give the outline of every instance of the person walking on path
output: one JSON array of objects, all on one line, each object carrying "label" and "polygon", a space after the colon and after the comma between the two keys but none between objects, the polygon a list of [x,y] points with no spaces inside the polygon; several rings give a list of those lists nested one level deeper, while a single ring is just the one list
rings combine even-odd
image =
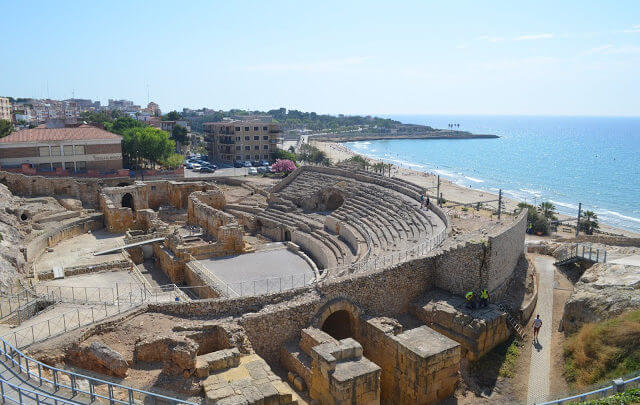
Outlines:
[{"label": "person walking on path", "polygon": [[425,205],[427,209],[429,209],[430,203],[429,196],[427,196],[426,201],[426,205]]},{"label": "person walking on path", "polygon": [[533,323],[534,330],[533,335],[534,342],[536,342],[538,341],[538,337],[539,331],[542,325],[542,320],[540,319],[540,315],[538,314]]},{"label": "person walking on path", "polygon": [[425,204],[424,203],[424,195],[420,194],[420,198],[419,196],[420,200],[421,208],[423,208]]}]

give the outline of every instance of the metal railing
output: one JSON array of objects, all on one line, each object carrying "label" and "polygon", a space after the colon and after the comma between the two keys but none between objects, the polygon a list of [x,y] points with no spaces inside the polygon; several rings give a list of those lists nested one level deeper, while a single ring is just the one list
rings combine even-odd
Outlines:
[{"label": "metal railing", "polygon": [[14,295],[4,296],[0,297],[0,319],[6,318],[14,314],[25,307],[32,304],[37,301],[40,297],[34,295],[31,291],[25,289],[20,292]]},{"label": "metal railing", "polygon": [[152,287],[130,283],[116,283],[114,287],[94,287],[74,286],[52,285],[35,285],[35,290],[41,297],[49,300],[69,303],[117,305],[120,303],[151,302],[172,301],[177,297],[185,298],[185,296],[175,284],[170,284],[156,287]]},{"label": "metal railing", "polygon": [[32,344],[94,323],[137,307],[142,303],[135,302],[131,304],[113,305],[104,304],[100,306],[90,306],[79,308],[75,308],[56,316],[10,332],[1,337],[1,339],[12,342],[17,347],[25,347]]},{"label": "metal railing", "polygon": [[626,380],[620,379],[616,380],[615,379],[611,385],[598,389],[555,400],[542,403],[539,405],[548,405],[584,402],[588,400],[604,398],[624,391],[629,388],[640,387],[640,375]]},{"label": "metal railing", "polygon": [[600,249],[598,248],[594,249],[592,245],[588,244],[583,244],[577,243],[571,246],[562,257],[558,258],[558,262],[560,262],[574,258],[581,258],[598,263],[606,263],[607,259],[607,251],[604,249]]},{"label": "metal railing", "polygon": [[[97,399],[107,400],[110,405],[119,404],[149,403],[154,404],[161,403],[195,405],[191,402],[114,383],[104,380],[98,379],[49,366],[25,355],[5,340],[1,338],[2,344],[2,350],[0,357],[13,366],[17,366],[19,372],[26,374],[26,380],[32,380],[39,385],[50,387],[55,392],[62,388],[70,390],[74,397],[79,394],[84,394],[93,402]],[[1,386],[10,385],[20,392],[24,391],[36,394],[37,392],[13,385],[3,380]],[[77,400],[71,401],[46,393],[41,394],[61,401],[78,404]],[[13,402],[23,404],[22,395],[19,400]]]}]

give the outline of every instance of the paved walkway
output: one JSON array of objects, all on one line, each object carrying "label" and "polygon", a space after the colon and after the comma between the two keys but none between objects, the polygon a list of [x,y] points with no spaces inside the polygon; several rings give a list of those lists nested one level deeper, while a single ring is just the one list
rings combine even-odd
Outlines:
[{"label": "paved walkway", "polygon": [[[536,310],[533,315],[535,317],[538,313],[543,322],[541,329],[538,336],[538,342],[534,342],[531,354],[530,370],[528,387],[527,404],[542,403],[549,396],[550,376],[550,352],[552,329],[553,306],[554,260],[552,257],[536,257],[534,262],[539,275],[538,298]],[[527,332],[533,337],[532,331]]]}]

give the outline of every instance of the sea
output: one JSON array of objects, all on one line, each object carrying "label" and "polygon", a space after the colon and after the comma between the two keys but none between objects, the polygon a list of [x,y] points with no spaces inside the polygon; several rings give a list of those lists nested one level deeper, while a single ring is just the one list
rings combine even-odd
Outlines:
[{"label": "sea", "polygon": [[601,222],[640,233],[640,117],[495,116],[447,115],[391,115],[383,117],[395,119],[404,123],[419,124],[448,129],[448,124],[460,124],[457,129],[479,134],[495,134],[501,138],[481,139],[386,140],[350,142],[343,143],[354,152],[416,170],[436,173],[460,185],[497,193],[501,188],[505,196],[536,205],[543,201],[552,201],[559,213],[576,216],[579,202],[587,210],[594,211]]}]

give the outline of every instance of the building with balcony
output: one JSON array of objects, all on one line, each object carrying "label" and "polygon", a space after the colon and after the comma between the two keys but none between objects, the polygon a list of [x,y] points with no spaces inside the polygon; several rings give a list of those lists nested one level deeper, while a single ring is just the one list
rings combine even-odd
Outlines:
[{"label": "building with balcony", "polygon": [[273,160],[281,130],[278,125],[271,122],[243,121],[224,121],[203,123],[204,132],[210,159],[224,163],[231,163],[238,161]]},{"label": "building with balcony", "polygon": [[12,121],[12,113],[11,104],[8,98],[4,97],[0,97],[0,119],[3,119],[8,121]]}]

